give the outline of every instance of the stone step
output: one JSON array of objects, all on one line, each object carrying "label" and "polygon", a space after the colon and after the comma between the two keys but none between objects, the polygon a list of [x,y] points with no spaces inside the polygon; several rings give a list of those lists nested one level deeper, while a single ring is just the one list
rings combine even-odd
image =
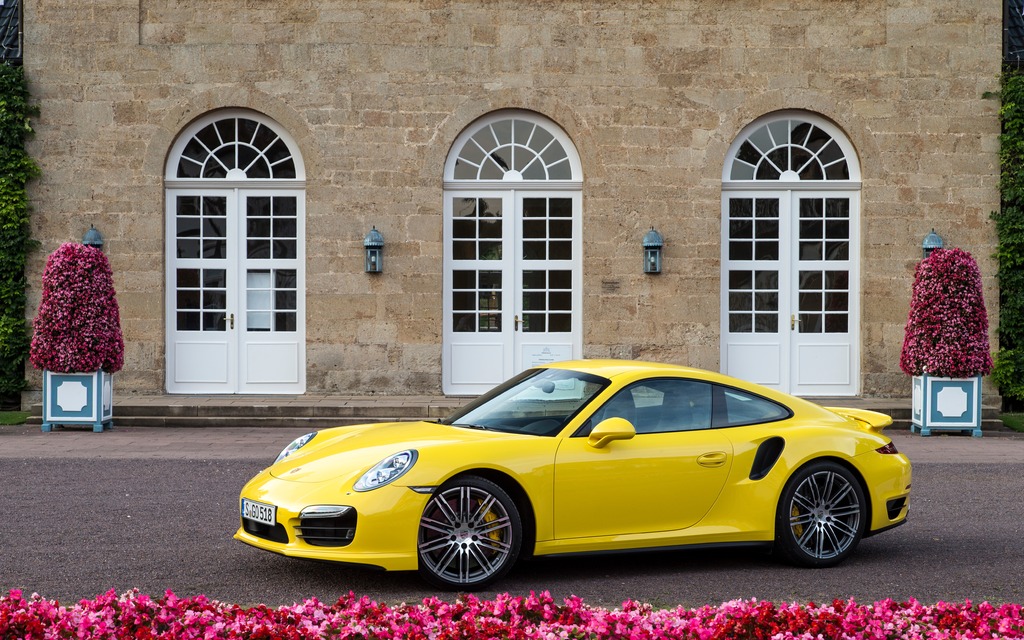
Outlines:
[{"label": "stone step", "polygon": [[[190,396],[127,396],[115,398],[114,425],[127,427],[213,428],[222,427],[303,428],[315,429],[372,422],[433,420],[445,417],[472,399],[463,397],[425,396]],[[910,430],[910,399],[846,398],[818,398],[814,401],[825,406],[847,406],[869,409],[892,415],[894,422],[890,429]],[[983,410],[983,431],[1007,431],[1000,420],[998,408],[985,406]],[[32,425],[41,425],[41,405],[31,406],[32,415],[27,422]]]}]

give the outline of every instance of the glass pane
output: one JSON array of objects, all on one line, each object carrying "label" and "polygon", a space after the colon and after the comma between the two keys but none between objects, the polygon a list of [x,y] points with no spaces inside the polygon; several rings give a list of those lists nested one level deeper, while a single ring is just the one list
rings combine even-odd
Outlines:
[{"label": "glass pane", "polygon": [[203,241],[203,258],[212,259],[222,259],[226,257],[226,242],[222,240],[215,241]]},{"label": "glass pane", "polygon": [[778,293],[774,292],[768,292],[766,293],[755,293],[754,298],[755,306],[755,310],[760,311],[778,311]]},{"label": "glass pane", "polygon": [[825,325],[824,329],[826,333],[848,333],[848,316],[845,314],[825,314]]},{"label": "glass pane", "polygon": [[778,220],[762,219],[757,221],[756,226],[756,237],[759,239],[779,239],[779,224]]},{"label": "glass pane", "polygon": [[297,292],[285,290],[283,291],[280,290],[275,292],[275,309],[280,311],[283,310],[293,310],[297,309]]},{"label": "glass pane", "polygon": [[274,236],[278,238],[297,238],[297,221],[293,218],[284,218],[282,219],[275,219],[273,222],[273,228]]},{"label": "glass pane", "polygon": [[275,271],[275,287],[279,289],[295,289],[297,286],[297,271],[293,269],[280,269]]},{"label": "glass pane", "polygon": [[227,303],[226,293],[224,290],[208,289],[203,291],[203,308],[208,310],[215,309],[226,309]]},{"label": "glass pane", "polygon": [[755,243],[756,247],[756,260],[779,260],[779,243],[776,241],[759,241]]},{"label": "glass pane", "polygon": [[177,269],[176,274],[176,281],[177,287],[199,287],[200,283],[200,271],[197,269]]},{"label": "glass pane", "polygon": [[729,243],[729,260],[753,260],[753,243],[748,241],[733,241]]},{"label": "glass pane", "polygon": [[829,239],[849,239],[849,220],[829,220],[825,226],[825,237]]},{"label": "glass pane", "polygon": [[474,332],[476,327],[475,323],[476,319],[475,314],[469,313],[455,313],[453,316],[453,324],[455,332]]},{"label": "glass pane", "polygon": [[247,237],[252,238],[269,238],[271,235],[271,220],[267,218],[249,218],[246,225],[247,231]]},{"label": "glass pane", "polygon": [[801,239],[810,240],[815,240],[823,238],[823,223],[819,220],[802,220],[799,224],[799,235]]},{"label": "glass pane", "polygon": [[729,212],[730,218],[748,218],[753,217],[753,200],[744,198],[735,198],[730,200],[730,208]]},{"label": "glass pane", "polygon": [[821,292],[804,292],[799,294],[799,311],[818,311],[822,310],[822,303],[823,297]]},{"label": "glass pane", "polygon": [[729,292],[729,311],[751,311],[753,308],[753,298],[751,294],[744,292],[745,293]]},{"label": "glass pane", "polygon": [[729,238],[734,239],[753,238],[753,223],[748,220],[730,220],[729,225]]},{"label": "glass pane", "polygon": [[177,293],[177,309],[201,309],[200,300],[201,298],[199,290],[179,290]]},{"label": "glass pane", "polygon": [[809,218],[821,218],[823,214],[822,207],[822,202],[820,199],[802,198],[799,205],[800,211],[800,218],[804,219]]},{"label": "glass pane", "polygon": [[849,243],[845,241],[839,242],[825,242],[826,260],[849,260]]},{"label": "glass pane", "polygon": [[823,286],[822,272],[818,271],[800,271],[799,276],[799,288],[802,290],[821,290]]},{"label": "glass pane", "polygon": [[549,271],[549,287],[552,289],[572,289],[572,271],[564,270]]},{"label": "glass pane", "polygon": [[176,244],[176,252],[178,258],[191,259],[200,258],[200,240],[178,240]]},{"label": "glass pane", "polygon": [[457,241],[453,243],[453,259],[458,260],[472,260],[476,259],[476,243],[472,241]]},{"label": "glass pane", "polygon": [[560,311],[571,311],[572,307],[572,295],[568,292],[549,292],[549,310]]},{"label": "glass pane", "polygon": [[478,217],[489,217],[496,218],[502,216],[502,199],[498,198],[481,198],[478,203]]},{"label": "glass pane", "polygon": [[551,220],[549,224],[550,233],[549,237],[554,238],[572,238],[572,224],[570,220]]},{"label": "glass pane", "polygon": [[547,214],[547,199],[541,198],[523,198],[523,218],[544,218]]},{"label": "glass pane", "polygon": [[523,258],[527,260],[543,260],[547,258],[546,253],[546,242],[542,241],[525,241],[522,243],[523,251]]},{"label": "glass pane", "polygon": [[500,260],[502,256],[502,244],[499,242],[488,241],[486,242],[482,241],[479,243],[480,259],[483,260]]},{"label": "glass pane", "polygon": [[844,292],[827,292],[825,295],[825,309],[831,311],[848,311],[848,293]]},{"label": "glass pane", "polygon": [[269,240],[250,240],[246,242],[247,252],[247,258],[254,259],[266,259],[271,257],[271,245]]},{"label": "glass pane", "polygon": [[178,238],[191,237],[199,237],[200,233],[200,220],[197,218],[190,218],[178,217],[176,221],[176,234]]},{"label": "glass pane", "polygon": [[775,199],[758,199],[756,202],[756,207],[755,214],[757,218],[779,218],[779,200]]},{"label": "glass pane", "polygon": [[201,327],[201,314],[197,312],[178,312],[176,318],[176,328],[180,331],[199,331]]},{"label": "glass pane", "polygon": [[551,260],[572,260],[572,243],[564,241],[553,241],[549,243],[549,249],[550,253],[549,258]]},{"label": "glass pane", "polygon": [[748,271],[729,271],[729,290],[749,290],[753,288],[752,272]]},{"label": "glass pane", "polygon": [[831,290],[849,290],[849,275],[847,271],[825,271],[825,288]]},{"label": "glass pane", "polygon": [[754,313],[754,333],[778,333],[778,315],[774,314]]},{"label": "glass pane", "polygon": [[226,270],[222,269],[205,269],[203,272],[203,286],[207,288],[226,288]]},{"label": "glass pane", "polygon": [[272,259],[295,259],[297,256],[297,240],[275,240],[273,243],[273,248]]},{"label": "glass pane", "polygon": [[226,220],[219,217],[203,217],[202,231],[204,238],[222,238],[226,237]]},{"label": "glass pane", "polygon": [[522,304],[524,310],[546,310],[546,294],[543,292],[524,292],[522,296]]},{"label": "glass pane", "polygon": [[522,331],[527,333],[544,332],[546,331],[546,319],[544,314],[532,313],[525,313],[523,317]]},{"label": "glass pane", "polygon": [[480,310],[499,311],[502,309],[502,293],[494,290],[487,292],[482,292],[479,296],[478,301]]},{"label": "glass pane", "polygon": [[549,201],[549,216],[553,218],[571,218],[572,214],[572,199],[568,198],[551,198]]},{"label": "glass pane", "polygon": [[555,333],[567,333],[571,331],[571,314],[564,314],[554,313],[548,315],[548,331]]},{"label": "glass pane", "polygon": [[248,331],[253,332],[269,332],[271,329],[271,321],[272,315],[270,311],[260,311],[258,312],[248,312],[246,318],[246,326]]},{"label": "glass pane", "polygon": [[752,318],[752,314],[737,314],[731,313],[729,316],[729,331],[733,333],[751,333],[753,329]]},{"label": "glass pane", "polygon": [[283,312],[279,311],[274,314],[275,323],[273,328],[277,331],[282,332],[293,332],[297,331],[297,313],[285,311]]},{"label": "glass pane", "polygon": [[543,289],[547,287],[546,276],[546,272],[542,271],[524,271],[522,275],[523,289]]},{"label": "glass pane", "polygon": [[475,220],[455,219],[453,222],[453,238],[476,238],[477,224]]},{"label": "glass pane", "polygon": [[502,228],[500,219],[484,219],[479,222],[479,238],[498,239],[502,238]]},{"label": "glass pane", "polygon": [[822,319],[820,314],[799,314],[799,333],[822,333]]},{"label": "glass pane", "polygon": [[476,271],[456,270],[453,273],[453,287],[456,289],[471,289],[476,287]]},{"label": "glass pane", "polygon": [[757,271],[755,275],[755,288],[761,290],[778,290],[778,271]]},{"label": "glass pane", "polygon": [[272,299],[272,292],[269,290],[249,290],[247,293],[247,310],[273,310]]},{"label": "glass pane", "polygon": [[479,271],[479,287],[482,289],[500,289],[502,285],[502,275],[500,271]]},{"label": "glass pane", "polygon": [[455,291],[457,292],[453,292],[453,310],[460,311],[476,311],[476,292]]},{"label": "glass pane", "polygon": [[543,220],[523,220],[523,238],[547,238],[547,223]]},{"label": "glass pane", "polygon": [[821,260],[823,256],[823,242],[799,242],[799,260]]},{"label": "glass pane", "polygon": [[479,319],[479,331],[484,332],[501,332],[501,316],[498,314],[492,314],[480,314]]},{"label": "glass pane", "polygon": [[222,312],[202,313],[202,330],[205,331],[221,332],[226,331],[226,315]]}]

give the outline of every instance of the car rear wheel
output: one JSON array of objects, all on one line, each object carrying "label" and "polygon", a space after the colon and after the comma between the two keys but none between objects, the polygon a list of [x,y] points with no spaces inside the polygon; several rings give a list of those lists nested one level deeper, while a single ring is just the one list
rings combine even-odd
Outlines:
[{"label": "car rear wheel", "polygon": [[418,539],[419,572],[425,580],[438,587],[452,590],[481,588],[504,576],[511,568],[519,555],[522,542],[522,527],[520,515],[513,500],[500,486],[486,479],[472,476],[457,479],[439,488],[428,501],[420,520]]},{"label": "car rear wheel", "polygon": [[866,520],[866,503],[864,493],[858,481],[848,469],[834,462],[821,461],[811,464],[799,470],[787,483],[781,495],[776,518],[776,550],[783,558],[796,565],[811,567],[825,567],[837,565],[854,552],[862,536]]}]

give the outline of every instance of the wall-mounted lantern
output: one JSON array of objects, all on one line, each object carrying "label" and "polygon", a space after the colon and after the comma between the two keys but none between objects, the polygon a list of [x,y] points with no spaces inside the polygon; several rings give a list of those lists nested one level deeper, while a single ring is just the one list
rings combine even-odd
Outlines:
[{"label": "wall-mounted lantern", "polygon": [[944,242],[942,238],[937,234],[933,228],[931,232],[926,235],[922,243],[922,248],[923,258],[927,259],[934,250],[943,248]]},{"label": "wall-mounted lantern", "polygon": [[365,272],[370,273],[378,273],[382,272],[382,256],[384,244],[384,239],[381,233],[374,226],[364,239],[365,257]]},{"label": "wall-mounted lantern", "polygon": [[644,236],[642,241],[644,261],[643,269],[644,273],[656,274],[661,272],[662,250],[664,243],[662,236],[652,227]]},{"label": "wall-mounted lantern", "polygon": [[90,225],[90,229],[86,231],[82,239],[82,244],[88,246],[101,250],[103,249],[104,241],[102,234],[92,225]]}]

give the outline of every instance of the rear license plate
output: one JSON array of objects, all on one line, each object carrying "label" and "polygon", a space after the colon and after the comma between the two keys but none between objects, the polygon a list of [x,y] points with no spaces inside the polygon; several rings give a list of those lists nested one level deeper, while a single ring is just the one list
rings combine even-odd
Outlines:
[{"label": "rear license plate", "polygon": [[242,499],[242,517],[246,519],[252,520],[272,527],[276,525],[276,506],[251,501],[247,499]]}]

